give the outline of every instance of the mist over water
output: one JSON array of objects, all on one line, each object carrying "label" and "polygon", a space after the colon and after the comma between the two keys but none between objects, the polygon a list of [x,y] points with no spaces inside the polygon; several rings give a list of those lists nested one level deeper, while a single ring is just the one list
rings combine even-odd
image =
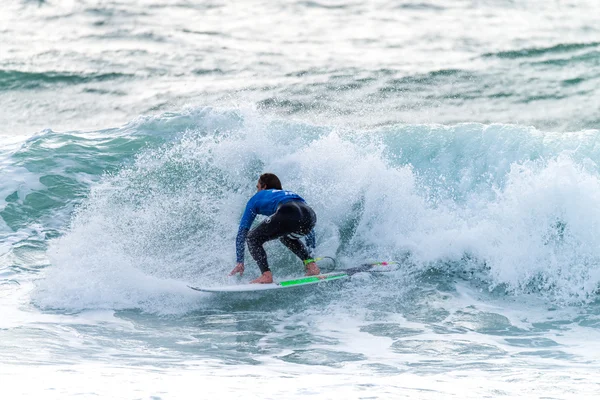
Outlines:
[{"label": "mist over water", "polygon": [[543,1],[462,1],[434,0],[424,2],[375,0],[367,2],[325,1],[292,1],[284,4],[261,0],[248,0],[242,5],[224,0],[196,3],[176,1],[112,1],[108,3],[88,0],[52,2],[20,1],[7,4],[0,18],[3,45],[0,49],[0,113],[3,121],[0,134],[27,134],[51,127],[56,131],[91,130],[119,126],[142,115],[174,111],[187,105],[236,107],[251,105],[278,116],[308,120],[318,125],[329,124],[367,127],[399,123],[433,123],[452,124],[468,122],[522,124],[553,131],[597,129],[599,120],[596,89],[600,73],[599,30],[597,22],[600,6],[595,0]]},{"label": "mist over water", "polygon": [[[1,396],[8,398],[66,398],[70,397],[145,398],[235,397],[260,398],[458,398],[507,397],[597,398],[598,343],[600,323],[600,187],[597,82],[600,72],[596,2],[485,1],[376,2],[319,1],[234,3],[230,2],[20,2],[7,4],[0,16],[0,354]],[[215,286],[239,282],[227,276],[235,261],[235,236],[244,206],[254,192],[257,176],[266,171],[277,173],[285,188],[298,192],[317,211],[317,255],[335,256],[341,269],[369,261],[398,260],[401,267],[391,274],[361,274],[323,286],[236,296],[214,296],[189,290],[188,285]],[[276,280],[301,275],[302,263],[278,242],[265,245]],[[248,254],[244,283],[259,273]]]}]

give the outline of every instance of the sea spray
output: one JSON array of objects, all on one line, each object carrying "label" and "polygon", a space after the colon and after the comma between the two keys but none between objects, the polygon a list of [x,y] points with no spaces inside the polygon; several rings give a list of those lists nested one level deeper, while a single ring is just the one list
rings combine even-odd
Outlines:
[{"label": "sea spray", "polygon": [[[251,111],[203,110],[195,128],[172,136],[171,141],[139,151],[129,164],[100,178],[75,214],[67,232],[50,245],[49,255],[52,265],[46,272],[36,299],[45,306],[63,308],[107,307],[157,309],[149,298],[177,298],[174,303],[181,304],[182,293],[163,292],[160,284],[146,286],[149,290],[136,292],[135,280],[152,279],[219,284],[232,266],[235,233],[244,204],[252,194],[255,179],[263,171],[277,172],[285,186],[302,194],[318,213],[318,253],[334,255],[347,264],[371,260],[409,257],[414,285],[419,285],[419,275],[436,268],[451,274],[474,268],[490,289],[501,286],[513,293],[533,292],[557,302],[586,302],[595,300],[598,283],[599,249],[595,242],[600,220],[595,205],[600,194],[595,160],[596,148],[590,131],[560,137],[525,127],[471,124],[452,126],[400,126],[373,131],[341,131],[335,128],[276,121]],[[277,243],[267,244],[273,268],[282,276],[298,274],[297,261]],[[248,273],[252,274],[253,262],[248,261]],[[115,291],[115,282],[125,287]]]}]

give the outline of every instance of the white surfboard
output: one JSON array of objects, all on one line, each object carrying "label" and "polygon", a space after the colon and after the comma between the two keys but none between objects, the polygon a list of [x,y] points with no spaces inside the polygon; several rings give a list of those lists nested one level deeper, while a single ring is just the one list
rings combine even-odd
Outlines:
[{"label": "white surfboard", "polygon": [[280,289],[284,289],[308,285],[318,284],[335,280],[349,278],[350,275],[342,271],[310,276],[289,279],[267,284],[244,284],[224,286],[214,287],[194,287],[190,286],[191,289],[203,292],[219,293],[244,292],[251,292]]},{"label": "white surfboard", "polygon": [[397,269],[397,262],[377,262],[379,263],[364,264],[358,267],[345,270],[336,271],[313,276],[306,276],[284,280],[268,284],[243,284],[213,287],[196,287],[188,286],[192,289],[197,291],[215,293],[227,293],[254,292],[292,288],[309,285],[322,284],[326,282],[330,282],[335,280],[348,279],[353,275],[360,272],[390,272]]}]

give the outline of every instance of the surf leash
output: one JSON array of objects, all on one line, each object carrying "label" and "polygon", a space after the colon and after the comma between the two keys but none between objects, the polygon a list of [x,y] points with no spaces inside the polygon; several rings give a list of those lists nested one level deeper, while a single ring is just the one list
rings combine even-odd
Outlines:
[{"label": "surf leash", "polygon": [[401,263],[394,261],[382,261],[380,262],[364,263],[357,267],[346,269],[342,271],[346,272],[350,276],[362,272],[393,272],[398,268],[388,269],[384,267],[394,265],[398,265]]},{"label": "surf leash", "polygon": [[[340,272],[344,272],[351,275],[361,272],[390,272],[395,270],[398,268],[390,269],[385,267],[391,266],[395,266],[400,265],[400,262],[394,261],[380,261],[374,262],[364,263],[352,268],[339,270]],[[316,262],[322,260],[329,259],[334,263],[332,268],[325,269],[325,273],[335,272],[338,265],[337,261],[333,257],[325,256],[323,257],[315,258],[311,260],[306,260],[309,262],[314,261]]]}]

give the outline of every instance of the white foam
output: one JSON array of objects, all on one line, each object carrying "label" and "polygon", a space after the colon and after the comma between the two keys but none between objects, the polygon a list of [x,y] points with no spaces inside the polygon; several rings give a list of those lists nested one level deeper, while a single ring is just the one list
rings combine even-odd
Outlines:
[{"label": "white foam", "polygon": [[[596,150],[587,133],[562,139],[570,150],[561,151],[556,135],[519,127],[470,124],[442,128],[431,125],[427,138],[435,152],[414,133],[428,130],[423,127],[398,127],[393,131],[348,133],[330,128],[275,122],[253,112],[223,112],[211,109],[200,112],[199,126],[163,148],[141,152],[132,166],[95,184],[85,205],[75,214],[70,232],[50,245],[49,255],[52,265],[35,299],[44,306],[76,309],[137,307],[154,311],[161,308],[180,311],[197,306],[197,302],[168,281],[195,283],[220,281],[233,266],[235,233],[245,202],[253,194],[256,177],[265,170],[278,173],[286,189],[297,191],[315,208],[319,221],[317,227],[318,251],[356,262],[368,259],[392,259],[410,251],[414,267],[425,271],[433,265],[451,261],[460,268],[475,268],[492,286],[505,285],[512,291],[537,291],[560,302],[593,300],[599,281],[600,249],[595,239],[600,225],[600,213],[596,213],[600,188],[594,164],[584,157],[586,151],[574,152],[571,140],[585,142],[592,155]],[[270,259],[279,269],[290,260],[277,244],[269,247]],[[403,163],[403,150],[423,148],[421,154],[411,154],[414,163]],[[442,155],[461,161],[452,172],[453,162],[438,163]],[[495,136],[494,150],[483,154]],[[399,150],[393,146],[400,139],[405,141]],[[493,165],[494,173],[482,178]],[[434,172],[445,179],[432,179]],[[546,157],[538,157],[541,148]]]}]

